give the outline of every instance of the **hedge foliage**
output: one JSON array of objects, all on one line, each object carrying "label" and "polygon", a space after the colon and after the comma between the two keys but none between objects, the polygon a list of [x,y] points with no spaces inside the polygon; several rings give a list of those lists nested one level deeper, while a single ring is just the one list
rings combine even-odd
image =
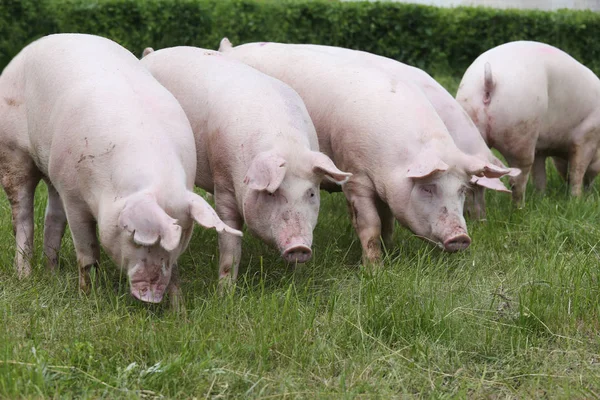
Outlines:
[{"label": "hedge foliage", "polygon": [[568,11],[550,12],[461,7],[452,9],[390,2],[281,1],[273,0],[0,0],[0,69],[27,43],[43,35],[58,32],[84,32],[110,37],[139,55],[146,45],[158,48],[180,45],[192,45],[216,49],[221,38],[227,35],[234,44],[255,41],[272,41],[327,44],[364,50],[394,58],[432,72],[460,76],[472,61],[485,50],[508,41],[527,39],[545,42],[563,49],[600,74],[600,14],[589,11]]}]

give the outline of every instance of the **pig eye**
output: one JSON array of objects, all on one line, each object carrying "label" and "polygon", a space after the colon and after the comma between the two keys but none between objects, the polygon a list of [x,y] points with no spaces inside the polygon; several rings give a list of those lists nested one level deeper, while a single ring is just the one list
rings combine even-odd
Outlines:
[{"label": "pig eye", "polygon": [[315,191],[313,189],[309,189],[307,192],[308,197],[313,198],[315,197]]},{"label": "pig eye", "polygon": [[423,185],[419,187],[422,192],[430,195],[433,194],[433,193],[435,189],[434,185]]}]

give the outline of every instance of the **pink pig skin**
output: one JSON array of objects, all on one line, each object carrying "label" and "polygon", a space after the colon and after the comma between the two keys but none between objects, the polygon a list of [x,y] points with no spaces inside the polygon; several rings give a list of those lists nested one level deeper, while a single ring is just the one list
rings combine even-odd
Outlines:
[{"label": "pink pig skin", "polygon": [[[295,91],[285,84],[219,52],[191,47],[177,47],[155,51],[146,48],[142,63],[179,101],[191,122],[196,140],[198,163],[196,185],[214,194],[217,212],[226,223],[238,229],[246,222],[250,231],[264,241],[276,247],[287,262],[301,263],[311,258],[312,237],[318,214],[320,200],[319,185],[324,178],[337,183],[345,182],[350,175],[339,170],[327,156],[320,152],[314,126],[301,99]],[[222,283],[236,280],[241,253],[241,240],[229,234],[222,234],[219,238],[220,255],[219,276]]]},{"label": "pink pig skin", "polygon": [[386,246],[390,246],[395,218],[419,236],[438,244],[449,252],[468,248],[470,241],[463,216],[464,195],[472,175],[496,178],[509,171],[459,151],[438,114],[419,88],[412,82],[392,78],[378,68],[332,54],[320,46],[269,43],[262,45],[253,43],[234,47],[225,38],[221,44],[221,51],[289,84],[302,96],[316,128],[321,150],[328,154],[341,169],[351,172],[353,176],[343,187],[363,249],[364,263],[378,262],[381,257],[380,237]]},{"label": "pink pig skin", "polygon": [[471,117],[489,146],[499,149],[511,167],[519,168],[522,172],[520,176],[511,179],[513,186],[513,201],[520,206],[524,204],[524,195],[529,173],[533,173],[536,189],[545,191],[546,181],[545,160],[547,156],[555,157],[560,171],[566,178],[568,161],[568,176],[572,195],[577,196],[581,194],[583,183],[590,185],[600,169],[600,159],[597,152],[600,135],[600,81],[593,72],[559,49],[542,43],[521,41],[505,44],[487,51],[477,58],[467,70],[459,87],[456,98]]},{"label": "pink pig skin", "polygon": [[[490,151],[475,125],[469,116],[449,92],[423,70],[407,65],[391,59],[366,52],[330,46],[314,46],[318,50],[366,67],[379,69],[382,74],[386,74],[390,80],[412,82],[417,85],[433,106],[448,130],[458,148],[467,154],[475,156],[486,162],[505,168],[502,162]],[[471,178],[473,185],[467,196],[468,213],[475,219],[485,219],[485,205],[484,188],[511,193],[498,178],[474,177]],[[521,170],[515,169],[510,171],[510,176],[517,176]]]},{"label": "pink pig skin", "polygon": [[[49,197],[45,220],[44,249],[50,268],[56,267],[62,235],[68,220],[76,251],[82,290],[89,290],[89,268],[98,262],[101,244],[109,255],[128,274],[132,296],[147,302],[160,302],[168,287],[174,302],[178,301],[176,261],[189,242],[194,220],[204,226],[241,234],[225,225],[206,202],[192,192],[196,163],[193,135],[185,114],[173,96],[155,80],[131,53],[112,41],[92,35],[58,34],[43,38],[29,45],[12,60],[0,77],[0,176],[11,205],[17,245],[16,266],[20,277],[30,274],[33,240],[33,204],[35,188],[41,178],[48,184]],[[96,235],[96,227],[99,232],[100,244]]]}]

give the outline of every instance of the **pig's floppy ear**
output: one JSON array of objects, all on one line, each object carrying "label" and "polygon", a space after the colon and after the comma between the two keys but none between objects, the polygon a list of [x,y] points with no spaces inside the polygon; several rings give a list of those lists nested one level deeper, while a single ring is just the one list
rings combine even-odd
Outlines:
[{"label": "pig's floppy ear", "polygon": [[131,234],[135,243],[142,246],[151,246],[155,244],[160,240],[160,245],[167,251],[173,251],[179,244],[182,232],[182,228],[177,224],[177,220],[170,217],[158,204],[152,195],[142,195],[129,199],[125,205],[119,216],[118,223],[120,227]]},{"label": "pig's floppy ear", "polygon": [[311,157],[312,169],[314,173],[323,177],[339,185],[345,184],[352,175],[351,173],[344,172],[338,169],[333,162],[328,156],[323,153],[314,151],[315,152],[311,152]]},{"label": "pig's floppy ear", "polygon": [[465,169],[468,175],[473,175],[479,177],[494,178],[498,178],[503,176],[508,175],[512,172],[509,168],[505,168],[497,166],[491,163],[487,162],[475,157],[469,157],[469,161]]},{"label": "pig's floppy ear", "polygon": [[490,178],[473,176],[470,183],[489,189],[501,192],[511,193],[511,190],[507,189],[499,178]]},{"label": "pig's floppy ear", "polygon": [[244,179],[244,183],[248,185],[251,189],[261,191],[265,190],[273,194],[280,186],[285,176],[286,170],[286,160],[280,156],[270,151],[258,154],[253,160],[248,170]]},{"label": "pig's floppy ear", "polygon": [[420,158],[419,160],[411,165],[410,166],[407,172],[407,177],[414,179],[422,179],[430,177],[436,173],[445,171],[449,169],[449,166],[445,162],[438,158],[434,158],[430,156],[428,157]]},{"label": "pig's floppy ear", "polygon": [[242,236],[242,232],[232,228],[225,224],[218,216],[212,207],[200,196],[192,192],[188,192],[187,196],[187,200],[191,217],[200,225],[206,228],[213,228],[218,232],[227,232],[236,236]]}]

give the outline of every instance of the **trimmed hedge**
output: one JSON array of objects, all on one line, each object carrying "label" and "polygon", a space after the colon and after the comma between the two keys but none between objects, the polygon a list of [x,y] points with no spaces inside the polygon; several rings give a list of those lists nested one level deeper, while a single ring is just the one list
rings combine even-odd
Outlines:
[{"label": "trimmed hedge", "polygon": [[222,36],[228,36],[234,45],[252,41],[272,41],[327,44],[359,49],[390,57],[432,72],[461,76],[470,63],[485,50],[508,41],[528,39],[545,42],[563,49],[600,75],[600,12],[563,10],[552,12],[460,7],[452,9],[400,3],[308,1],[244,0],[1,0],[0,5],[0,69],[25,45],[41,35],[58,32],[83,32],[110,37],[139,55],[145,46],[159,48],[180,45],[216,48]]}]

